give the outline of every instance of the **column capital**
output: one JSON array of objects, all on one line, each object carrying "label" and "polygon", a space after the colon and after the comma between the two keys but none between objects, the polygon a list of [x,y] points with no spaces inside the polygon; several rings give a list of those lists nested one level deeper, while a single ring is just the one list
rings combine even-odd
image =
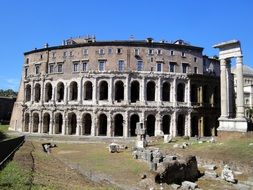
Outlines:
[{"label": "column capital", "polygon": [[237,56],[236,59],[236,64],[242,64],[243,62],[242,63],[243,56],[241,55],[242,56]]}]

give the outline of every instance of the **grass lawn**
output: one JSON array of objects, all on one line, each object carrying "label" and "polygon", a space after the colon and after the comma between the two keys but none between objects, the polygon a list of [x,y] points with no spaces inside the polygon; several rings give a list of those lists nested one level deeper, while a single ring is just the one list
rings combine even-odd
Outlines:
[{"label": "grass lawn", "polygon": [[5,139],[8,138],[7,132],[9,127],[9,125],[0,125],[0,141]]}]

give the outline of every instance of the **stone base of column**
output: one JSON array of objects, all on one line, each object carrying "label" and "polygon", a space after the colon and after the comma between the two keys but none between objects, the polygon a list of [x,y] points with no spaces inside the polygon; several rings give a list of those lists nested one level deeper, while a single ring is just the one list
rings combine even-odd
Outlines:
[{"label": "stone base of column", "polygon": [[164,134],[162,130],[155,130],[155,136],[164,136]]},{"label": "stone base of column", "polygon": [[220,117],[219,120],[219,126],[217,130],[220,131],[235,132],[239,132],[243,133],[248,131],[248,123],[246,119],[244,118],[232,118],[234,119],[224,118]]}]

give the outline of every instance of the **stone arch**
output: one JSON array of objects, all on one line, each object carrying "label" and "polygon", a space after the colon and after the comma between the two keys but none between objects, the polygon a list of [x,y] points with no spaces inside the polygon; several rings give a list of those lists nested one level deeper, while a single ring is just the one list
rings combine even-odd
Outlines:
[{"label": "stone arch", "polygon": [[135,102],[139,101],[140,95],[139,96],[140,91],[140,87],[139,82],[135,80],[136,81],[132,81],[131,84],[131,102]]},{"label": "stone arch", "polygon": [[99,100],[108,100],[108,85],[107,81],[101,81],[99,84]]},{"label": "stone arch", "polygon": [[39,102],[41,98],[41,86],[38,82],[35,86],[34,100],[35,102]]},{"label": "stone arch", "polygon": [[177,86],[177,101],[180,102],[184,102],[185,100],[185,84],[183,83],[179,83]]},{"label": "stone arch", "polygon": [[25,119],[24,124],[24,132],[29,132],[29,129],[30,117],[29,113],[25,113],[25,116],[24,121]]},{"label": "stone arch", "polygon": [[130,136],[136,136],[135,132],[136,126],[136,124],[140,121],[139,116],[138,114],[134,114],[130,116]]},{"label": "stone arch", "polygon": [[31,85],[29,84],[27,84],[25,90],[25,98],[26,102],[29,101],[31,101]]},{"label": "stone arch", "polygon": [[197,84],[192,84],[191,87],[191,102],[194,104],[198,102],[198,89],[196,85]]},{"label": "stone arch", "polygon": [[180,136],[184,136],[185,134],[185,115],[184,114],[180,114],[178,115],[177,124],[177,135]]},{"label": "stone arch", "polygon": [[50,119],[50,114],[49,113],[45,113],[43,116],[43,124],[42,133],[49,133]]},{"label": "stone arch", "polygon": [[162,129],[164,134],[170,134],[170,125],[171,119],[170,115],[164,115],[162,119]]},{"label": "stone arch", "polygon": [[39,114],[37,113],[33,113],[33,131],[32,132],[38,133],[39,129],[39,121],[40,123]]},{"label": "stone arch", "polygon": [[75,135],[77,130],[77,117],[75,113],[72,112],[68,114],[68,134],[71,135]]},{"label": "stone arch", "polygon": [[170,99],[170,83],[167,81],[163,83],[162,90],[162,101],[168,101],[169,103]]},{"label": "stone arch", "polygon": [[107,134],[107,117],[106,115],[102,113],[102,114],[99,115],[98,120],[98,135],[101,136],[106,136]]},{"label": "stone arch", "polygon": [[123,136],[123,118],[122,114],[116,114],[114,117],[114,136]]},{"label": "stone arch", "polygon": [[191,137],[193,137],[197,136],[198,138],[199,134],[199,129],[198,124],[199,126],[199,120],[198,116],[193,116],[191,119]]},{"label": "stone arch", "polygon": [[156,119],[154,115],[151,114],[147,116],[146,126],[147,130],[147,135],[152,136],[154,136],[155,132],[155,127]]},{"label": "stone arch", "polygon": [[69,95],[69,99],[73,101],[77,101],[78,95],[78,85],[76,81],[72,81],[70,84],[69,89],[70,87],[69,93],[70,91]]},{"label": "stone arch", "polygon": [[46,82],[45,89],[45,102],[50,102],[48,101],[52,100],[52,96],[53,90],[52,85],[49,81],[47,84]]},{"label": "stone arch", "polygon": [[90,113],[85,113],[84,115],[83,113],[82,120],[82,135],[91,135],[91,134],[92,118]]},{"label": "stone arch", "polygon": [[57,102],[60,102],[64,100],[64,95],[65,91],[64,93],[65,89],[64,91],[64,86],[63,82],[59,82],[57,85]]},{"label": "stone arch", "polygon": [[211,136],[212,135],[211,132],[210,122],[210,118],[206,116],[205,118],[204,116],[204,136]]},{"label": "stone arch", "polygon": [[115,84],[115,100],[118,102],[122,102],[120,101],[124,100],[124,83],[121,81],[117,81]]},{"label": "stone arch", "polygon": [[86,81],[84,84],[84,100],[92,100],[92,94],[93,90],[92,83],[91,81]]},{"label": "stone arch", "polygon": [[147,101],[155,101],[155,96],[156,86],[154,81],[149,81],[147,84],[146,93]]},{"label": "stone arch", "polygon": [[61,134],[62,132],[63,121],[63,117],[61,113],[56,113],[55,116],[55,134]]}]

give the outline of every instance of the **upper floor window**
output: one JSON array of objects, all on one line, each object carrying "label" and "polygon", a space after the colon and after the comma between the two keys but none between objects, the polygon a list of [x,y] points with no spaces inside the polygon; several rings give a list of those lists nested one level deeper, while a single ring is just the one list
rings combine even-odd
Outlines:
[{"label": "upper floor window", "polygon": [[65,50],[63,53],[63,57],[67,57],[67,52]]},{"label": "upper floor window", "polygon": [[148,52],[149,55],[153,55],[154,54],[154,50],[153,49],[149,49]]},{"label": "upper floor window", "polygon": [[84,49],[83,50],[83,55],[88,55],[88,49],[86,48]]},{"label": "upper floor window", "polygon": [[104,55],[104,49],[99,49],[98,53],[101,55]]},{"label": "upper floor window", "polygon": [[188,71],[188,66],[190,66],[186,63],[182,63],[182,73],[187,73]]},{"label": "upper floor window", "polygon": [[194,57],[194,62],[197,62],[197,57]]},{"label": "upper floor window", "polygon": [[184,57],[185,57],[185,52],[181,52],[181,56]]},{"label": "upper floor window", "polygon": [[77,72],[78,71],[78,67],[79,63],[78,62],[74,62],[73,65],[73,72]]},{"label": "upper floor window", "polygon": [[124,60],[119,60],[118,63],[118,70],[120,71],[124,71],[124,65],[125,67]]},{"label": "upper floor window", "polygon": [[159,72],[163,71],[162,70],[162,65],[164,65],[160,62],[158,63],[157,64],[156,71]]},{"label": "upper floor window", "polygon": [[123,51],[122,48],[117,48],[117,54],[122,54]]},{"label": "upper floor window", "polygon": [[134,53],[135,55],[139,55],[140,51],[137,47],[135,50],[134,48]]},{"label": "upper floor window", "polygon": [[63,71],[63,66],[60,62],[58,65],[57,63],[57,71],[58,73],[62,73]]},{"label": "upper floor window", "polygon": [[198,72],[198,68],[196,67],[194,67],[194,74],[197,74]]},{"label": "upper floor window", "polygon": [[29,64],[29,58],[26,58],[26,64]]},{"label": "upper floor window", "polygon": [[161,49],[157,49],[157,55],[161,55],[162,54],[162,50]]},{"label": "upper floor window", "polygon": [[37,76],[40,72],[40,67],[41,66],[37,65],[35,67],[35,73]]},{"label": "upper floor window", "polygon": [[71,50],[69,53],[70,55],[68,56],[73,57],[73,52]]},{"label": "upper floor window", "polygon": [[174,62],[170,62],[169,67],[169,71],[171,72],[175,72],[175,67],[176,63]]},{"label": "upper floor window", "polygon": [[171,57],[172,56],[174,55],[174,51],[172,49],[170,52]]},{"label": "upper floor window", "polygon": [[87,61],[83,61],[82,64],[82,71],[87,71],[87,65],[88,65]]},{"label": "upper floor window", "polygon": [[99,71],[105,71],[105,61],[99,61]]},{"label": "upper floor window", "polygon": [[57,57],[55,56],[56,52],[52,52],[52,58],[53,58]]},{"label": "upper floor window", "polygon": [[28,73],[28,69],[29,68],[25,67],[25,77],[27,77]]},{"label": "upper floor window", "polygon": [[42,61],[43,57],[43,54],[40,54],[40,58]]},{"label": "upper floor window", "polygon": [[136,67],[137,71],[142,71],[143,69],[143,61],[137,61],[137,66]]},{"label": "upper floor window", "polygon": [[49,73],[53,73],[54,71],[54,65],[50,64],[52,65],[49,65]]},{"label": "upper floor window", "polygon": [[113,49],[111,48],[108,49],[108,54],[111,54],[109,55],[113,54]]}]

